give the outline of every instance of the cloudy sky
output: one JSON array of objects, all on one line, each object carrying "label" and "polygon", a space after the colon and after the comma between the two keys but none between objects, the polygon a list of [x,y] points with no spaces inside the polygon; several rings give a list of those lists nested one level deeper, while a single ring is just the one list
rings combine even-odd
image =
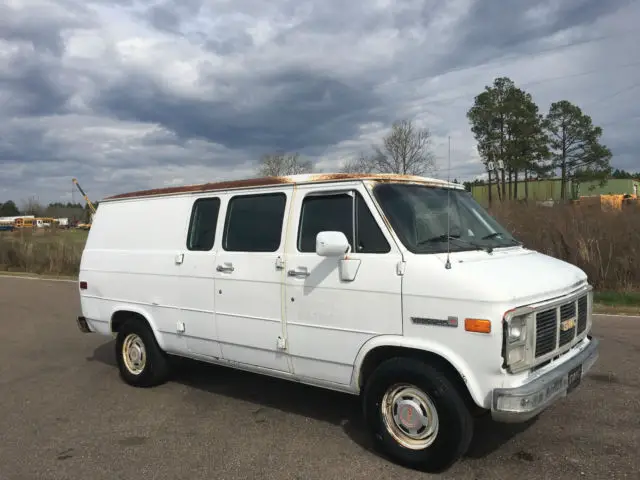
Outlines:
[{"label": "cloudy sky", "polygon": [[433,131],[439,178],[446,178],[447,136],[452,140],[452,177],[470,180],[482,172],[465,114],[476,95],[497,76],[508,76],[531,93],[544,113],[552,101],[567,99],[580,105],[605,130],[604,141],[612,150],[614,167],[640,170],[640,28],[640,1],[628,0],[374,0],[355,2],[313,0],[2,0],[0,10],[0,201],[13,199],[18,203],[34,195],[42,202],[71,200],[75,176],[93,200],[133,189],[253,176],[260,154],[276,150],[297,151],[316,160],[323,171],[337,170],[341,160],[369,149],[398,118],[411,118]]}]

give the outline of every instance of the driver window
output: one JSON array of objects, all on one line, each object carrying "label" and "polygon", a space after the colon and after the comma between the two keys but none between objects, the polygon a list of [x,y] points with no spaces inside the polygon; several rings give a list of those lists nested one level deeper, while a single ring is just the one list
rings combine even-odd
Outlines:
[{"label": "driver window", "polygon": [[315,252],[316,235],[322,231],[339,231],[345,234],[354,253],[386,253],[390,251],[390,246],[383,234],[364,199],[358,192],[354,191],[355,197],[347,193],[320,195],[310,195],[303,200],[298,234],[298,251],[308,253]]},{"label": "driver window", "polygon": [[353,249],[353,200],[351,196],[346,194],[318,195],[308,196],[303,200],[298,234],[298,251],[308,253],[316,251],[316,235],[322,231],[339,231],[344,233]]}]

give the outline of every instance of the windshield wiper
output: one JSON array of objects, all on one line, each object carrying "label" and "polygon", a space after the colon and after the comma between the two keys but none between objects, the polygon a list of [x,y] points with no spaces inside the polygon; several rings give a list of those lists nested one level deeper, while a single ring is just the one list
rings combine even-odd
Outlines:
[{"label": "windshield wiper", "polygon": [[482,240],[486,240],[494,238],[503,235],[499,232],[496,232],[489,234],[481,238]]},{"label": "windshield wiper", "polygon": [[[499,232],[496,232],[489,234],[481,238],[481,240],[486,240],[494,238],[501,236],[503,236],[503,234]],[[505,239],[517,245],[522,245],[522,242],[519,241],[513,238],[507,238]]]},{"label": "windshield wiper", "polygon": [[454,239],[459,240],[464,242],[464,240],[459,239],[460,235],[452,234],[446,235],[448,234],[440,234],[442,235],[435,236],[418,242],[417,245],[421,245],[427,243],[432,243],[440,241],[445,241],[448,239]]},{"label": "windshield wiper", "polygon": [[478,250],[484,250],[489,253],[493,252],[491,247],[483,246],[479,244],[461,239],[460,240],[460,235],[455,235],[451,234],[449,235],[445,234],[441,234],[418,242],[417,245],[418,247],[427,243],[442,242],[449,240],[447,239],[455,240],[459,242],[473,247]]}]

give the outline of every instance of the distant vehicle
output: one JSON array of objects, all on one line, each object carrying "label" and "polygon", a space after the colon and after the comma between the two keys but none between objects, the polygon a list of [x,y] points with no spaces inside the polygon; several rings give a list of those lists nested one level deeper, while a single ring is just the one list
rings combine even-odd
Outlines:
[{"label": "distant vehicle", "polygon": [[36,221],[35,217],[33,216],[23,216],[15,219],[14,224],[16,229],[30,229],[34,228]]},{"label": "distant vehicle", "polygon": [[0,217],[0,222],[14,222],[19,219],[32,219],[36,217],[33,215],[20,215],[18,216],[10,216]]},{"label": "distant vehicle", "polygon": [[34,219],[34,223],[37,228],[41,228],[50,227],[55,223],[55,219],[50,217],[38,217]]},{"label": "distant vehicle", "polygon": [[432,472],[448,467],[467,451],[473,432],[472,416],[488,413],[498,422],[523,422],[537,415],[576,388],[598,357],[598,340],[592,337],[592,289],[584,272],[570,264],[523,247],[459,185],[429,178],[392,175],[321,174],[246,180],[136,192],[112,197],[100,202],[80,262],[79,291],[82,313],[77,320],[79,330],[116,337],[116,358],[122,380],[137,387],[155,386],[169,379],[171,356],[183,356],[361,396],[364,415],[374,441],[396,461]]}]

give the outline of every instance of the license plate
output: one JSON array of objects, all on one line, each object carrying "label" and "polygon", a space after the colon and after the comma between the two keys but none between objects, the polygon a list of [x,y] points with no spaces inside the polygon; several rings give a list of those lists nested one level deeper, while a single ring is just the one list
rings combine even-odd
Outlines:
[{"label": "license plate", "polygon": [[567,393],[570,393],[572,391],[580,384],[582,376],[582,365],[579,365],[570,371],[568,375],[568,384]]}]

